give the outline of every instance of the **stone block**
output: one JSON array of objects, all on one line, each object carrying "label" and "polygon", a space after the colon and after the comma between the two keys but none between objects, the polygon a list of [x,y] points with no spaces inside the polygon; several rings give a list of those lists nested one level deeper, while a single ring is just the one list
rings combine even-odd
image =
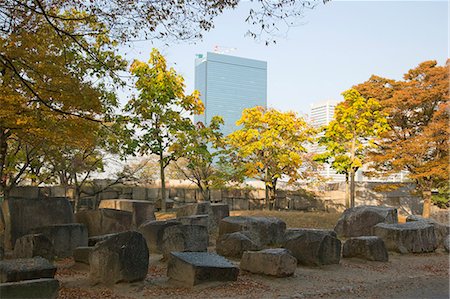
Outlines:
[{"label": "stone block", "polygon": [[450,246],[450,235],[448,235],[444,240],[443,245],[446,252],[449,252]]},{"label": "stone block", "polygon": [[398,219],[397,210],[394,208],[378,206],[357,206],[357,207],[346,209],[338,221],[334,229],[339,237],[348,237],[369,236],[374,234],[373,231],[374,226],[380,223],[397,223]]},{"label": "stone block", "polygon": [[90,255],[94,248],[94,246],[86,246],[82,247],[78,247],[74,250],[73,255],[74,261],[76,262],[83,263],[89,265],[89,259]]},{"label": "stone block", "polygon": [[239,273],[239,269],[223,257],[213,253],[199,252],[171,252],[168,266],[167,275],[170,279],[188,286],[194,286],[205,282],[218,281],[236,281]]},{"label": "stone block", "polygon": [[151,200],[155,201],[160,197],[159,193],[159,189],[157,188],[147,188],[147,196],[149,200]]},{"label": "stone block", "polygon": [[437,243],[433,225],[427,223],[422,221],[416,221],[412,222],[407,222],[403,224],[391,224],[383,223],[377,224],[374,228],[374,234],[384,240],[387,250],[403,253],[412,253],[433,252],[437,247]]},{"label": "stone block", "polygon": [[94,236],[115,233],[126,231],[130,230],[132,228],[133,214],[130,212],[111,209],[100,209],[96,210],[89,210],[81,211],[75,214],[76,222],[84,224],[87,227],[89,236]]},{"label": "stone block", "polygon": [[111,234],[107,234],[103,235],[93,236],[88,238],[88,246],[94,246],[98,243],[106,240],[116,235],[118,233],[113,233]]},{"label": "stone block", "polygon": [[208,230],[209,224],[209,216],[207,215],[195,215],[191,216],[186,216],[178,218],[176,219],[179,221],[184,225],[200,225],[206,227]]},{"label": "stone block", "polygon": [[[200,202],[186,205],[182,206],[177,209],[177,218],[181,219],[181,218],[185,217],[201,215],[207,215],[208,217],[207,222],[207,226],[210,231],[216,229],[218,224],[215,219],[211,203],[203,201],[205,202]],[[186,219],[184,224],[189,224]],[[201,216],[197,218],[202,219]],[[191,223],[194,224],[196,223]]]},{"label": "stone block", "polygon": [[297,262],[296,258],[292,256],[288,250],[280,248],[274,249],[267,249],[260,251],[248,251],[244,252],[240,264],[240,269],[246,271],[253,273],[259,274],[263,274],[278,277],[285,277],[290,276],[294,274],[297,267]]},{"label": "stone block", "polygon": [[228,217],[229,217],[230,213],[229,212],[229,208],[228,204],[217,203],[215,204],[211,204],[211,208],[214,220],[214,223],[215,221],[217,227],[222,219]]},{"label": "stone block", "polygon": [[299,264],[311,266],[317,266],[331,264],[339,264],[341,253],[341,241],[335,237],[335,233],[329,230],[309,229],[296,229],[294,230],[290,230],[286,233],[283,247],[289,250],[291,253],[297,260]]},{"label": "stone block", "polygon": [[5,233],[4,237],[5,249],[12,250],[17,239],[29,233],[31,229],[54,224],[66,224],[75,222],[70,202],[65,198],[39,199],[20,199],[10,198],[2,202],[2,210],[4,219]]},{"label": "stone block", "polygon": [[358,237],[351,238],[346,241],[343,246],[343,258],[351,258],[355,257],[372,261],[388,262],[388,252],[382,239],[378,237],[374,236],[362,236]]},{"label": "stone block", "polygon": [[160,254],[162,251],[163,237],[165,229],[174,225],[181,225],[181,222],[172,220],[165,221],[150,221],[146,222],[139,227],[138,231],[143,235],[146,240],[148,248],[150,253],[156,253]]},{"label": "stone block", "polygon": [[416,215],[410,215],[406,218],[406,222],[421,221],[433,225],[436,239],[438,246],[444,245],[444,241],[447,236],[450,235],[450,226],[447,222],[447,224],[441,223],[432,218],[424,218],[420,216]]},{"label": "stone block", "polygon": [[61,186],[53,186],[51,187],[50,188],[50,197],[56,198],[56,197],[60,198],[64,198],[67,197],[66,192],[66,188]]},{"label": "stone block", "polygon": [[32,258],[22,259],[6,260],[0,261],[0,283],[9,282],[14,282],[24,280],[29,280],[43,278],[53,278],[56,272],[56,267],[52,265],[49,261],[41,257],[36,257]]},{"label": "stone block", "polygon": [[92,283],[114,284],[121,282],[130,282],[144,280],[148,272],[149,258],[149,252],[144,237],[138,232],[129,231],[120,233],[102,242],[96,244],[90,255],[89,260],[90,269],[89,278]]},{"label": "stone block", "polygon": [[219,228],[219,236],[239,231],[249,231],[255,233],[258,237],[262,245],[280,244],[283,242],[283,238],[286,228],[286,223],[280,219],[273,217],[257,217],[235,216],[231,216],[225,218],[220,221]]},{"label": "stone block", "polygon": [[16,258],[31,258],[37,256],[42,257],[50,261],[53,261],[55,254],[53,243],[45,235],[41,234],[31,234],[20,237],[15,243],[13,256]]},{"label": "stone block", "polygon": [[100,203],[99,208],[120,210],[130,212],[132,213],[132,224],[133,228],[138,228],[143,222],[151,220],[155,220],[155,205],[149,201],[143,200],[137,200],[115,199],[110,199],[106,200],[102,200]]},{"label": "stone block", "polygon": [[210,190],[210,198],[211,202],[221,202],[222,200],[222,191],[217,189],[212,189],[214,190]]},{"label": "stone block", "polygon": [[162,250],[164,258],[168,258],[171,252],[206,252],[208,246],[209,240],[208,231],[206,227],[198,225],[174,225],[166,228],[163,235],[163,239]]},{"label": "stone block", "polygon": [[52,242],[55,255],[60,258],[72,256],[74,249],[81,246],[88,246],[88,232],[86,227],[83,224],[73,223],[71,224],[61,224],[46,226],[38,228],[33,229],[29,232],[33,233],[42,234],[48,238]]},{"label": "stone block", "polygon": [[147,189],[143,187],[133,187],[132,190],[132,199],[135,200],[147,200]]},{"label": "stone block", "polygon": [[39,198],[39,187],[31,186],[20,186],[18,187],[12,188],[9,193],[9,197],[11,198],[26,199],[30,199],[35,200]]},{"label": "stone block", "polygon": [[246,251],[254,251],[263,249],[259,244],[259,240],[254,240],[251,233],[247,231],[240,232],[236,232],[228,234],[221,235],[217,240],[216,245],[216,252],[220,255],[228,257],[242,257],[242,254]]},{"label": "stone block", "polygon": [[58,297],[59,284],[58,280],[49,278],[39,279],[27,280],[16,282],[0,283],[0,290],[1,298],[10,299],[54,299]]}]

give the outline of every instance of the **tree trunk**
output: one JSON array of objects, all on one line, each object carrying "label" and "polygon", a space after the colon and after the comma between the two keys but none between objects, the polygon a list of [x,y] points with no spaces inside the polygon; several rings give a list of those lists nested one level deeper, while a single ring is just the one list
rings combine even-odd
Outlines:
[{"label": "tree trunk", "polygon": [[355,170],[353,169],[351,169],[350,174],[350,206],[351,208],[355,207]]},{"label": "tree trunk", "polygon": [[345,206],[346,208],[350,208],[350,189],[349,180],[349,176],[350,175],[346,174],[345,187]]},{"label": "tree trunk", "polygon": [[269,208],[269,201],[270,195],[269,186],[266,182],[265,187],[265,195],[264,210],[270,209]]},{"label": "tree trunk", "polygon": [[9,134],[8,134],[6,130],[0,129],[0,197],[2,196],[7,197],[6,182],[6,175],[4,171],[6,166],[7,146],[8,148],[7,139]]},{"label": "tree trunk", "polygon": [[159,160],[160,164],[160,169],[161,187],[161,210],[162,212],[166,212],[166,194],[165,179],[163,154],[161,151]]},{"label": "tree trunk", "polygon": [[432,197],[430,188],[422,191],[423,201],[423,211],[422,215],[424,218],[428,218],[430,217],[431,203],[431,197]]}]

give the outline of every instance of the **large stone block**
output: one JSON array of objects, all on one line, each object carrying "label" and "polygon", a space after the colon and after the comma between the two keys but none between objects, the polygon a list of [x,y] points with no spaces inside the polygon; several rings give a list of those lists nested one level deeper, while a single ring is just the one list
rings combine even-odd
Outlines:
[{"label": "large stone block", "polygon": [[353,258],[353,257],[365,259],[373,261],[377,261],[388,262],[388,252],[382,239],[378,237],[374,236],[362,236],[348,239],[343,246],[343,257],[346,258]]},{"label": "large stone block", "polygon": [[42,234],[48,238],[52,242],[55,255],[59,257],[67,257],[72,256],[74,249],[81,246],[88,246],[88,232],[86,228],[83,224],[75,223],[70,224],[62,224],[46,226],[38,228],[33,229],[29,232],[33,233]]},{"label": "large stone block", "polygon": [[92,252],[94,248],[94,246],[86,246],[84,247],[78,247],[74,250],[73,255],[74,261],[76,262],[83,263],[89,265],[89,261],[90,255]]},{"label": "large stone block", "polygon": [[280,219],[273,217],[257,217],[235,216],[231,216],[225,218],[220,221],[219,228],[219,236],[239,231],[249,231],[255,233],[258,237],[262,245],[279,244],[283,243],[283,238],[286,228],[285,222]]},{"label": "large stone block", "polygon": [[216,226],[218,226],[220,222],[223,218],[229,217],[230,214],[229,209],[229,205],[227,204],[217,203],[215,204],[211,204],[212,213],[214,218],[214,222],[216,223]]},{"label": "large stone block", "polygon": [[132,213],[132,224],[134,228],[138,228],[140,225],[146,221],[155,220],[155,205],[149,201],[143,200],[138,200],[116,199],[107,199],[100,202],[99,208],[107,209],[111,209],[125,211]]},{"label": "large stone block", "polygon": [[132,199],[135,200],[147,200],[147,189],[143,187],[133,187],[132,190]]},{"label": "large stone block", "polygon": [[427,223],[422,221],[416,221],[412,222],[407,222],[403,224],[389,224],[383,223],[377,224],[374,228],[374,234],[384,240],[387,250],[403,253],[410,253],[433,252],[437,247],[437,243],[433,225]]},{"label": "large stone block", "polygon": [[309,229],[296,229],[294,230],[290,230],[286,233],[283,247],[289,250],[297,260],[299,264],[317,266],[331,264],[339,264],[341,253],[341,241],[335,237],[335,233],[329,230]]},{"label": "large stone block", "polygon": [[106,240],[116,235],[118,233],[113,233],[111,234],[107,234],[103,235],[93,236],[88,238],[88,246],[94,246],[98,243]]},{"label": "large stone block", "polygon": [[17,239],[29,233],[31,229],[44,226],[56,224],[66,224],[75,222],[70,202],[66,198],[40,199],[20,199],[10,198],[2,202],[2,210],[4,219],[5,231],[4,240],[6,249],[12,250]]},{"label": "large stone block", "polygon": [[373,235],[373,227],[379,223],[397,223],[398,219],[397,212],[395,208],[376,206],[357,206],[357,207],[346,209],[338,221],[334,229],[339,237],[349,237],[368,236]]},{"label": "large stone block", "polygon": [[189,204],[179,207],[177,210],[177,218],[182,219],[180,218],[186,217],[202,215],[207,215],[208,217],[208,226],[207,226],[209,230],[213,230],[217,227],[218,223],[215,221],[215,217],[213,212],[212,207],[210,202],[201,202],[197,203]]},{"label": "large stone block", "polygon": [[450,235],[450,227],[449,223],[445,224],[439,222],[432,218],[424,218],[420,216],[416,215],[410,215],[406,218],[406,222],[421,221],[430,224],[434,226],[434,230],[438,246],[444,245],[444,241],[447,236]]},{"label": "large stone block", "polygon": [[52,265],[49,261],[41,257],[35,257],[27,259],[22,259],[6,260],[0,261],[0,283],[9,282],[14,282],[24,280],[29,280],[43,278],[53,278],[56,272],[56,267]]},{"label": "large stone block", "polygon": [[12,198],[30,199],[34,200],[39,198],[39,187],[33,186],[21,186],[13,188],[12,188],[9,193],[9,197]]},{"label": "large stone block", "polygon": [[285,277],[290,276],[294,274],[297,267],[297,262],[296,258],[292,256],[288,250],[280,248],[274,249],[267,249],[260,251],[248,251],[244,252],[240,264],[240,269],[253,273],[269,275],[279,277]]},{"label": "large stone block", "polygon": [[138,232],[129,231],[120,233],[104,241],[97,244],[92,251],[89,258],[90,271],[89,278],[92,283],[97,283],[112,284],[122,282],[130,282],[143,280],[147,276],[149,261],[149,252],[144,237]]},{"label": "large stone block", "polygon": [[163,237],[165,229],[172,226],[177,225],[181,225],[181,222],[172,220],[168,220],[166,221],[150,221],[146,222],[140,226],[138,230],[144,237],[147,243],[148,248],[150,253],[158,253],[158,254],[162,253]]},{"label": "large stone block", "polygon": [[233,232],[235,233],[221,235],[218,239],[216,245],[216,252],[222,256],[231,257],[242,257],[242,254],[246,251],[254,251],[263,249],[259,244],[259,240],[254,240],[251,233],[247,231],[240,232]]},{"label": "large stone block", "polygon": [[81,211],[75,214],[76,222],[84,224],[87,227],[89,236],[93,236],[102,235],[121,232],[126,231],[132,229],[133,214],[130,212],[111,209],[100,209],[96,210],[89,210]]},{"label": "large stone block", "polygon": [[444,239],[443,244],[444,248],[446,252],[449,252],[450,248],[450,235],[449,235]]},{"label": "large stone block", "polygon": [[209,217],[208,215],[194,215],[192,216],[185,216],[177,218],[178,221],[185,225],[200,225],[206,227],[208,230],[210,224]]},{"label": "large stone block", "polygon": [[188,286],[192,286],[200,284],[204,282],[217,281],[236,281],[239,273],[239,269],[223,257],[213,253],[199,252],[171,252],[168,265],[167,275],[170,279]]},{"label": "large stone block", "polygon": [[163,237],[163,242],[162,249],[164,258],[168,258],[171,252],[206,252],[207,250],[209,239],[208,235],[208,231],[206,227],[197,225],[174,225],[176,226],[171,226],[165,229]]},{"label": "large stone block", "polygon": [[18,238],[14,247],[14,258],[31,258],[37,256],[39,256],[51,261],[54,259],[55,255],[54,247],[52,242],[45,235],[41,234],[30,234]]},{"label": "large stone block", "polygon": [[0,292],[1,298],[8,299],[54,299],[58,297],[59,284],[58,280],[49,278],[45,278],[43,279],[38,279],[28,280],[16,282],[0,283]]}]

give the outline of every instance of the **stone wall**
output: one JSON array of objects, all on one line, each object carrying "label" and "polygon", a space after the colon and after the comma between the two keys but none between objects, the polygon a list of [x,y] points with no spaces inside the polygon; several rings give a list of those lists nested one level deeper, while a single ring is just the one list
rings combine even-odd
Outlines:
[{"label": "stone wall", "polygon": [[[384,205],[397,208],[400,214],[406,215],[411,214],[421,214],[422,200],[414,191],[414,185],[407,183],[356,182],[356,205]],[[325,189],[314,194],[310,192],[300,191],[290,191],[278,190],[274,209],[314,211],[343,211],[345,207],[345,184],[341,183],[327,185]],[[156,202],[161,196],[161,188],[148,188],[136,186],[124,186],[116,185],[99,192],[93,189],[86,189],[80,204],[89,208],[97,208],[102,199],[124,199],[145,200]],[[227,189],[211,191],[211,202],[227,202],[232,210],[260,209],[263,207],[265,190]],[[28,198],[66,197],[73,198],[73,189],[58,186],[46,187],[33,187],[27,186],[13,189],[10,197]],[[169,187],[167,194],[168,200],[174,203],[174,207],[203,200],[201,193],[195,188],[179,188]]]}]

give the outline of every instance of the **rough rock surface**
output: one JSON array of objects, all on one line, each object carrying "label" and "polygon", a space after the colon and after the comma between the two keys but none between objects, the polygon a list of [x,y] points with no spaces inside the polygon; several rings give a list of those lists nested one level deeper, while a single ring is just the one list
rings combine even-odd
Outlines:
[{"label": "rough rock surface", "polygon": [[45,235],[41,234],[30,234],[21,237],[17,239],[14,248],[14,252],[13,254],[15,258],[31,258],[36,256],[40,256],[50,261],[54,260],[55,254],[53,244]]},{"label": "rough rock surface", "polygon": [[90,255],[94,248],[93,246],[88,246],[84,247],[79,247],[74,250],[73,255],[74,261],[77,262],[87,264],[89,265],[89,259]]},{"label": "rough rock surface", "polygon": [[178,221],[185,225],[199,225],[204,226],[207,228],[209,228],[209,216],[207,215],[193,215],[191,216],[185,216],[177,218]]},{"label": "rough rock surface", "polygon": [[269,245],[280,244],[283,242],[283,238],[286,228],[286,223],[280,219],[273,217],[257,217],[235,216],[231,216],[225,218],[220,221],[219,230],[219,236],[235,232],[242,231],[249,231],[256,234],[258,237],[260,242],[262,246]]},{"label": "rough rock surface", "polygon": [[42,278],[44,279],[23,280],[25,281],[2,283],[0,285],[0,290],[1,298],[16,299],[25,299],[23,298],[32,299],[52,299],[57,298],[58,294],[59,284],[58,280],[49,278]]},{"label": "rough rock surface", "polygon": [[5,249],[13,250],[16,240],[22,236],[29,234],[31,229],[56,224],[66,224],[75,222],[71,204],[66,198],[38,199],[23,199],[11,198],[3,201],[2,206],[5,229],[4,241],[5,243]]},{"label": "rough rock surface", "polygon": [[207,250],[209,240],[208,231],[206,227],[197,225],[175,225],[165,229],[163,237],[163,241],[162,250],[164,258],[168,258],[171,252],[206,252]]},{"label": "rough rock surface", "polygon": [[216,223],[216,226],[218,226],[220,222],[223,218],[229,217],[229,206],[228,204],[214,203],[216,204],[211,204],[211,208],[213,213],[214,222]]},{"label": "rough rock surface", "polygon": [[449,252],[450,248],[450,235],[449,235],[444,239],[443,246],[444,244],[444,250],[445,248],[446,252]]},{"label": "rough rock surface", "polygon": [[447,236],[450,235],[450,226],[447,222],[447,224],[441,223],[432,218],[424,218],[420,216],[416,215],[409,215],[406,219],[407,222],[420,221],[421,221],[425,222],[434,226],[434,230],[438,246],[444,246],[444,241]]},{"label": "rough rock surface", "polygon": [[433,252],[437,247],[437,243],[434,231],[434,226],[422,221],[416,221],[412,222],[407,222],[403,224],[389,224],[383,223],[377,224],[374,228],[374,234],[384,240],[387,250],[403,253],[410,253]]},{"label": "rough rock surface", "polygon": [[33,257],[35,258],[20,259],[8,260],[4,260],[0,262],[0,283],[9,282],[14,282],[24,280],[29,280],[43,278],[53,278],[56,272],[56,267],[52,265],[49,261],[41,257]]},{"label": "rough rock surface", "polygon": [[236,232],[228,234],[222,235],[219,237],[216,243],[216,252],[220,255],[228,257],[242,257],[243,251],[255,251],[260,250],[263,248],[259,245],[257,240],[252,240],[251,234],[249,234],[245,232]]},{"label": "rough rock surface", "polygon": [[52,242],[55,255],[59,257],[67,257],[72,256],[74,249],[81,246],[88,246],[88,233],[86,228],[84,225],[77,223],[73,223],[71,224],[63,224],[53,225],[37,228],[30,231],[31,233],[35,233],[42,234],[48,238]]},{"label": "rough rock surface", "polygon": [[213,253],[199,252],[171,252],[169,260],[167,274],[169,278],[187,286],[193,286],[204,282],[217,281],[236,281],[239,273],[239,269],[223,257]]},{"label": "rough rock surface", "polygon": [[90,255],[89,260],[90,270],[89,277],[92,283],[97,283],[112,284],[122,282],[130,282],[143,280],[147,276],[149,261],[149,254],[144,237],[140,233],[132,231],[120,233],[104,241],[97,243]]},{"label": "rough rock surface", "polygon": [[285,277],[290,276],[294,274],[297,267],[297,262],[296,258],[292,256],[288,250],[280,248],[274,249],[267,249],[260,251],[248,251],[244,252],[240,264],[240,269],[253,273],[269,275],[279,277]]},{"label": "rough rock surface", "polygon": [[375,206],[359,206],[352,208],[346,209],[338,221],[334,229],[339,237],[343,237],[347,238],[349,237],[368,236],[373,235],[373,227],[379,223],[397,223],[398,221],[397,211],[395,208]]},{"label": "rough rock surface", "polygon": [[133,223],[133,213],[128,211],[124,211],[111,209],[99,209],[97,210],[89,210],[81,211],[75,214],[76,222],[84,224],[87,227],[89,236],[95,236],[108,234],[122,232],[132,229]]},{"label": "rough rock surface", "polygon": [[335,233],[329,230],[309,229],[292,229],[294,230],[289,230],[285,237],[283,247],[289,250],[291,253],[297,260],[299,264],[317,266],[331,264],[339,264],[341,253],[341,241],[335,237]]},{"label": "rough rock surface", "polygon": [[343,258],[351,258],[355,257],[369,260],[374,261],[388,262],[388,252],[382,239],[378,237],[374,236],[362,236],[348,239],[343,246]]},{"label": "rough rock surface", "polygon": [[207,224],[208,222],[207,228],[211,231],[216,229],[218,224],[215,220],[211,204],[210,202],[203,201],[205,202],[201,202],[184,205],[178,208],[176,214],[177,219],[180,219],[186,217],[202,215],[207,215],[208,217]]},{"label": "rough rock surface", "polygon": [[162,253],[163,236],[166,228],[176,225],[181,225],[181,222],[172,220],[163,221],[149,221],[144,223],[139,227],[138,231],[143,235],[146,240],[148,248],[150,253],[158,253],[158,254]]}]

